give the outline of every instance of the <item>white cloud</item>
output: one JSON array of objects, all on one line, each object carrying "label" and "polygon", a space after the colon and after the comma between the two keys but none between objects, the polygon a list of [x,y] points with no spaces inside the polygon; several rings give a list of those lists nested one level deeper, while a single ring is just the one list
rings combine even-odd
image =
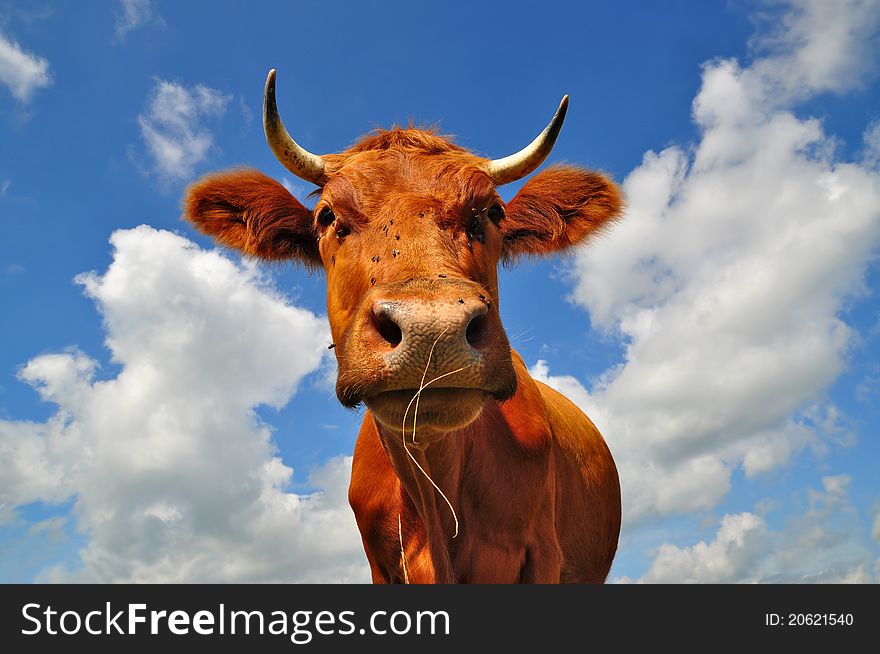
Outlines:
[{"label": "white cloud", "polygon": [[864,158],[865,164],[876,168],[880,163],[880,120],[871,123],[865,130],[863,137],[863,141],[865,145],[864,154]]},{"label": "white cloud", "polygon": [[219,119],[225,112],[227,106],[232,97],[201,84],[188,88],[178,83],[157,79],[149,100],[146,112],[138,117],[142,136],[153,161],[154,172],[165,181],[182,180],[192,176],[196,166],[207,158],[214,147],[214,137],[212,132],[201,123],[206,120]]},{"label": "white cloud", "polygon": [[729,583],[737,581],[742,573],[742,567],[764,549],[766,534],[766,526],[761,518],[751,513],[724,516],[714,540],[709,543],[702,541],[691,547],[681,548],[666,544],[658,548],[649,571],[639,580],[646,583]]},{"label": "white cloud", "polygon": [[724,515],[713,540],[684,547],[664,544],[655,550],[649,570],[637,581],[645,583],[740,583],[744,582],[805,583],[869,583],[875,580],[871,568],[873,557],[870,548],[861,536],[857,515],[846,493],[851,478],[843,475],[822,478],[824,491],[808,491],[809,509],[789,521],[783,531],[772,531],[764,519],[752,513]]},{"label": "white cloud", "polygon": [[151,22],[163,23],[161,17],[156,14],[151,0],[120,0],[120,11],[116,12],[115,35],[117,42],[121,42],[126,36],[130,32],[138,28]]},{"label": "white cloud", "polygon": [[36,90],[47,87],[51,84],[51,77],[49,73],[49,62],[44,58],[23,50],[19,44],[0,33],[0,81],[8,87],[13,96],[22,102],[28,102]]},{"label": "white cloud", "polygon": [[806,447],[820,448],[832,407],[822,405],[822,393],[844,368],[854,331],[838,316],[846,298],[861,292],[867,263],[880,238],[880,174],[872,167],[836,159],[834,138],[825,134],[819,120],[795,116],[791,103],[821,92],[847,90],[863,79],[869,38],[877,24],[879,2],[794,2],[781,23],[785,28],[757,41],[763,53],[747,68],[732,60],[713,61],[704,67],[702,87],[693,104],[693,116],[702,138],[692,151],[676,147],[649,153],[624,182],[630,210],[610,234],[579,255],[572,270],[573,300],[588,309],[594,326],[625,341],[625,361],[595,380],[589,392],[577,379],[554,377],[543,363],[534,369],[538,377],[575,395],[606,436],[620,465],[626,521],[714,507],[729,490],[731,469],[742,466],[749,477],[777,467]]},{"label": "white cloud", "polygon": [[761,102],[782,105],[825,91],[840,93],[858,87],[873,70],[866,65],[876,54],[873,48],[880,17],[877,0],[845,0],[841,2],[828,2],[824,0],[791,0],[784,2],[773,2],[788,9],[781,16],[774,12],[767,14],[769,30],[758,34],[752,41],[753,48],[769,55],[759,59],[745,74],[747,85],[752,85]]},{"label": "white cloud", "polygon": [[37,389],[43,399],[59,407],[45,423],[0,421],[0,521],[13,519],[15,507],[35,501],[55,503],[74,498],[75,527],[89,538],[80,554],[82,569],[57,568],[43,572],[42,579],[109,582],[367,581],[368,571],[346,493],[351,458],[333,458],[308,479],[318,492],[307,496],[286,491],[294,472],[279,459],[269,428],[253,411],[257,405],[283,406],[306,375],[319,370],[329,337],[326,320],[288,303],[252,265],[239,266],[215,251],[204,251],[180,236],[143,226],[113,234],[114,260],[105,274],[89,273],[78,279],[103,314],[108,346],[120,371],[110,377],[99,375],[98,363],[77,350],[39,356],[24,365],[19,377]]},{"label": "white cloud", "polygon": [[6,195],[11,185],[11,180],[5,179],[0,184],[0,198]]}]

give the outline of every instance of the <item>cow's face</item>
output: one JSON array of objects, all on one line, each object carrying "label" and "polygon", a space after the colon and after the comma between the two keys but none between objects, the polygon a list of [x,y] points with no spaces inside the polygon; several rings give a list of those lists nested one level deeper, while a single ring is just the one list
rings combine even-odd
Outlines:
[{"label": "cow's face", "polygon": [[497,267],[503,252],[502,226],[505,208],[488,175],[475,165],[477,158],[454,150],[443,154],[418,151],[366,151],[351,157],[325,185],[313,212],[318,250],[328,280],[328,311],[339,364],[337,395],[349,407],[365,401],[377,419],[387,427],[400,430],[407,405],[420,387],[425,386],[419,400],[419,420],[424,430],[446,430],[469,423],[478,414],[488,396],[502,401],[515,393],[516,385],[509,345],[499,318]]},{"label": "cow's face", "polygon": [[412,416],[417,391],[420,439],[466,425],[477,417],[488,399],[505,400],[515,393],[516,381],[509,344],[499,317],[497,269],[500,260],[558,251],[579,243],[620,213],[622,199],[616,186],[600,174],[570,167],[555,167],[534,176],[506,206],[499,196],[489,163],[426,131],[397,129],[371,134],[345,153],[323,156],[318,200],[309,211],[275,181],[254,170],[231,171],[204,178],[187,191],[186,217],[221,243],[265,260],[294,259],[325,270],[328,287],[328,313],[339,369],[336,394],[346,407],[365,402],[385,429],[400,432],[407,409]]}]

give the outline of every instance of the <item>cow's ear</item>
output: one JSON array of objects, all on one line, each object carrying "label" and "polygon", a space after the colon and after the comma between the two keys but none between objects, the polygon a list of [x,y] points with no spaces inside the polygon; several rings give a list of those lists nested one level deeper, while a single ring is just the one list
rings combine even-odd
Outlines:
[{"label": "cow's ear", "polygon": [[317,244],[317,236],[311,212],[292,196],[280,183],[254,169],[239,169],[206,176],[189,187],[184,202],[184,215],[202,232],[212,237],[220,244],[237,250],[247,255],[268,260],[299,260],[311,268],[321,265]]},{"label": "cow's ear", "polygon": [[523,255],[541,255],[561,251],[584,242],[592,235],[613,223],[620,215],[624,204],[622,194],[618,186],[602,174],[570,166],[555,166],[532,177],[506,206],[506,214],[500,224],[503,235],[503,253],[506,260],[511,261]]}]

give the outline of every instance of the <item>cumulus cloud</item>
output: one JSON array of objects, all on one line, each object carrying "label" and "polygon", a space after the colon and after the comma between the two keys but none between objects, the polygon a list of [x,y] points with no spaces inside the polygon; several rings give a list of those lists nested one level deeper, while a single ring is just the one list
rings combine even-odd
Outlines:
[{"label": "cumulus cloud", "polygon": [[0,82],[7,86],[13,96],[22,102],[29,102],[36,90],[50,86],[52,80],[49,71],[49,62],[44,58],[26,51],[12,39],[0,33]]},{"label": "cumulus cloud", "polygon": [[46,422],[0,421],[0,522],[14,520],[16,507],[32,502],[56,503],[72,499],[76,528],[88,537],[77,568],[60,567],[45,571],[41,579],[110,582],[366,581],[368,571],[346,495],[350,457],[333,458],[308,478],[313,495],[289,492],[293,472],[280,458],[272,441],[272,430],[253,411],[258,405],[283,406],[307,374],[319,370],[329,335],[325,319],[290,304],[250,265],[239,266],[215,251],[204,251],[178,235],[143,226],[113,233],[114,260],[105,274],[85,273],[77,279],[103,315],[109,348],[119,372],[102,375],[97,362],[77,349],[38,356],[26,364],[18,375],[58,409]]},{"label": "cumulus cloud", "polygon": [[115,29],[115,37],[118,43],[123,41],[128,33],[138,28],[151,22],[162,22],[162,20],[154,10],[153,3],[149,0],[120,0],[119,10],[116,14]]},{"label": "cumulus cloud", "polygon": [[[588,309],[594,326],[624,341],[625,360],[585,387],[578,379],[554,376],[544,362],[535,367],[536,376],[574,395],[606,435],[620,465],[626,521],[630,522],[714,507],[729,490],[731,470],[741,466],[749,477],[774,469],[808,446],[821,449],[823,436],[836,437],[835,408],[823,403],[823,392],[845,367],[854,332],[839,316],[844,300],[862,292],[867,263],[880,238],[880,173],[871,165],[841,160],[819,120],[794,114],[794,103],[825,91],[842,92],[860,83],[880,8],[879,2],[826,3],[806,0],[792,2],[777,31],[756,40],[759,55],[747,67],[734,60],[716,60],[704,65],[701,88],[693,103],[693,116],[702,136],[692,150],[676,146],[649,153],[623,184],[630,205],[627,217],[606,237],[578,256],[571,271],[574,301]],[[873,152],[874,128],[866,132],[865,152]]]},{"label": "cumulus cloud", "polygon": [[762,519],[750,512],[736,515],[724,515],[714,541],[707,543],[703,541],[689,547],[681,548],[667,544],[658,548],[650,568],[640,580],[647,583],[729,583],[737,581],[742,574],[742,569],[764,550],[766,535],[766,527]]},{"label": "cumulus cloud", "polygon": [[848,475],[823,477],[823,491],[811,490],[807,493],[809,507],[806,512],[790,520],[783,531],[771,530],[764,519],[753,513],[730,514],[723,517],[713,540],[683,547],[665,543],[655,550],[650,568],[638,581],[644,583],[868,583],[874,580],[871,551],[863,536],[855,510],[848,497],[847,488],[851,480]]},{"label": "cumulus cloud", "polygon": [[880,163],[880,121],[873,121],[866,129],[863,136],[863,140],[865,145],[864,154],[864,158],[865,164],[876,168]]},{"label": "cumulus cloud", "polygon": [[207,158],[215,146],[213,133],[202,123],[218,119],[223,115],[232,96],[201,84],[188,88],[178,83],[157,79],[151,94],[146,111],[138,119],[143,140],[152,159],[154,172],[164,181],[184,180],[192,176],[196,166]]},{"label": "cumulus cloud", "polygon": [[752,39],[752,46],[759,53],[767,53],[771,56],[760,57],[744,74],[746,85],[754,87],[753,92],[767,103],[783,105],[826,91],[841,93],[859,87],[866,78],[875,72],[864,64],[877,55],[874,50],[876,33],[880,21],[877,0],[848,0],[832,4],[824,0],[792,0],[786,3],[775,0],[770,5],[782,6],[787,10],[780,15],[772,10],[764,14],[767,29],[760,32]]}]

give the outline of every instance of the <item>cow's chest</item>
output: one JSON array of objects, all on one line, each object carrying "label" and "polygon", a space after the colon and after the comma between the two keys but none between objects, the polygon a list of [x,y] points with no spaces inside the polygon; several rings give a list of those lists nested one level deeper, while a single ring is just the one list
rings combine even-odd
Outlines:
[{"label": "cow's chest", "polygon": [[[437,578],[438,572],[448,568],[452,580],[457,583],[519,583],[530,577],[541,551],[558,551],[551,512],[541,512],[542,505],[510,507],[502,514],[486,515],[477,505],[465,503],[459,509],[459,534],[454,538],[435,533],[433,547],[428,536],[429,532],[411,504],[407,507],[410,511],[406,521],[413,527],[400,533],[399,538],[388,544],[384,557],[390,577],[393,581],[415,583],[435,583],[442,580]],[[403,550],[406,558],[406,580],[404,576],[401,554]]]},{"label": "cow's chest", "polygon": [[528,546],[524,543],[500,543],[481,538],[472,538],[462,542],[462,546],[454,549],[453,559],[453,570],[457,583],[474,583],[507,584],[520,582],[527,559]]},{"label": "cow's chest", "polygon": [[446,558],[450,563],[452,580],[456,583],[517,583],[521,581],[528,556],[529,546],[525,543],[500,542],[496,539],[489,539],[473,533],[466,534],[462,531],[457,538],[452,539],[440,546],[431,546],[421,528],[405,536],[403,543],[406,559],[404,571],[399,543],[389,543],[383,557],[389,580],[400,583],[435,583],[445,581],[437,578],[438,571],[446,567],[437,563],[438,559]]}]

